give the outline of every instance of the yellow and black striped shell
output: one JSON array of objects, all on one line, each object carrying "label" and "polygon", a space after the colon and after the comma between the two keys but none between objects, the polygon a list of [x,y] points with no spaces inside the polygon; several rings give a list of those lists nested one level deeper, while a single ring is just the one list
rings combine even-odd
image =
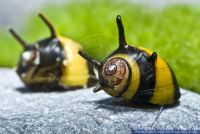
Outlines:
[{"label": "yellow and black striped shell", "polygon": [[161,58],[157,54],[157,53],[145,48],[127,45],[125,38],[123,25],[120,16],[117,16],[116,20],[117,22],[119,33],[119,47],[106,58],[101,62],[94,60],[87,56],[82,50],[78,53],[86,59],[98,69],[99,79],[99,85],[94,89],[94,93],[100,90],[103,90],[110,95],[117,97],[121,97],[128,101],[133,102],[144,104],[149,104],[168,105],[176,103],[180,97],[180,90],[177,81],[173,72],[167,63]]},{"label": "yellow and black striped shell", "polygon": [[23,40],[19,36],[14,30],[10,29],[11,34],[17,39],[24,48],[17,66],[17,73],[21,79],[27,87],[35,89],[56,90],[62,88],[68,89],[75,88],[85,87],[94,85],[96,82],[96,78],[94,72],[92,68],[85,59],[78,55],[78,51],[81,49],[80,44],[68,38],[63,37],[58,35],[52,25],[44,15],[39,14],[39,16],[49,28],[51,33],[50,37],[43,39],[32,44],[28,44]]}]

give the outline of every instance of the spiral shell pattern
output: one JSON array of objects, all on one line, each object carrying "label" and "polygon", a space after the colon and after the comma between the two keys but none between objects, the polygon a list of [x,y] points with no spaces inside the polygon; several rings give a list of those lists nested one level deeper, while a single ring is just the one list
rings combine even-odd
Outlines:
[{"label": "spiral shell pattern", "polygon": [[124,60],[120,58],[113,58],[108,61],[107,62],[105,65],[103,73],[104,74],[103,76],[106,81],[109,85],[111,87],[113,87],[121,83],[121,82],[124,78],[127,71],[126,64]]}]

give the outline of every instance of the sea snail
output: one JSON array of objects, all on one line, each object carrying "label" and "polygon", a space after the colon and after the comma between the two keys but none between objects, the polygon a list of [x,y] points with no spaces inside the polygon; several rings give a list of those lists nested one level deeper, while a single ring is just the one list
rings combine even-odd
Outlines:
[{"label": "sea snail", "polygon": [[103,90],[109,95],[117,97],[121,97],[128,101],[137,103],[142,104],[151,104],[162,105],[162,106],[166,105],[170,105],[175,103],[179,101],[180,95],[180,90],[177,81],[173,72],[169,66],[161,57],[157,56],[157,53],[145,48],[133,46],[128,45],[125,39],[124,28],[122,23],[121,16],[118,15],[116,18],[118,28],[119,40],[119,47],[106,58],[101,62],[95,60],[90,58],[87,54],[80,50],[79,54],[91,63],[98,71],[98,77],[99,85],[92,91],[96,92],[102,90]]},{"label": "sea snail", "polygon": [[85,87],[94,85],[96,80],[93,69],[92,68],[85,59],[80,56],[77,52],[81,49],[80,45],[76,42],[68,38],[65,38],[57,34],[54,28],[47,18],[43,14],[39,14],[39,16],[50,29],[51,36],[47,38],[40,40],[35,43],[31,44],[26,43],[13,29],[9,29],[10,32],[22,46],[23,48],[20,59],[18,63],[16,72],[27,87],[34,89],[56,90],[59,88],[63,88],[68,89]]}]

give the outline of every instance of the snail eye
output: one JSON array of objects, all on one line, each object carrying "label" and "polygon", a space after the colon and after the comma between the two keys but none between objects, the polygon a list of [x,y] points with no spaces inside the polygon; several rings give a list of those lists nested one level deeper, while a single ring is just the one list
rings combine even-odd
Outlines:
[{"label": "snail eye", "polygon": [[108,61],[107,62],[104,67],[103,76],[103,77],[105,80],[108,86],[113,87],[119,85],[121,82],[125,77],[127,70],[126,63],[123,59],[119,58],[113,58]]}]

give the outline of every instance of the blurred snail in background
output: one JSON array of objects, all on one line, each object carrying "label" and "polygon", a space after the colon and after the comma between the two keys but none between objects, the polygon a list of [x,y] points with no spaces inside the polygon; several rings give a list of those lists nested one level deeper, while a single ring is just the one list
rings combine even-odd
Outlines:
[{"label": "blurred snail in background", "polygon": [[87,54],[80,50],[79,49],[79,54],[91,63],[98,71],[98,77],[99,85],[92,91],[97,92],[103,90],[108,94],[115,97],[121,97],[130,102],[133,102],[141,104],[154,104],[163,106],[165,105],[169,105],[177,103],[180,97],[180,90],[177,81],[173,72],[169,66],[162,58],[157,55],[157,53],[145,48],[134,46],[128,45],[125,39],[124,28],[122,23],[121,16],[117,15],[116,19],[119,35],[119,47],[102,61],[100,62],[90,58]]},{"label": "blurred snail in background", "polygon": [[56,90],[59,88],[69,89],[74,88],[79,88],[91,86],[96,83],[96,78],[93,70],[90,64],[83,58],[77,53],[81,48],[78,43],[68,38],[65,38],[57,34],[54,28],[47,18],[43,14],[39,14],[39,16],[49,28],[51,33],[50,37],[40,40],[32,44],[27,43],[12,29],[9,30],[10,32],[22,46],[23,48],[20,59],[18,63],[16,72],[27,87],[34,89],[51,90]]}]

